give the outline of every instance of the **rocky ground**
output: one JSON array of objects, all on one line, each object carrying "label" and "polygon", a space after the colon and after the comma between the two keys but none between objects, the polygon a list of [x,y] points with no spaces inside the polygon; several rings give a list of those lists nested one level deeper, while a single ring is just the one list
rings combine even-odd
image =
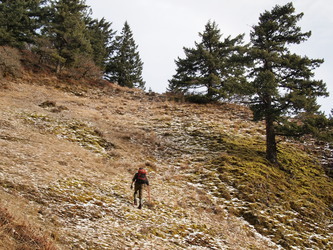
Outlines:
[{"label": "rocky ground", "polygon": [[[298,241],[304,241],[305,237],[314,237],[307,245],[326,247],[332,246],[332,227],[324,215],[318,227],[325,225],[325,229],[311,234],[307,232],[298,237],[294,231],[285,229],[285,234],[277,230],[282,222],[272,218],[267,210],[261,209],[270,222],[266,222],[266,230],[260,230],[251,209],[254,203],[240,193],[241,185],[237,175],[229,175],[236,171],[231,163],[239,141],[247,141],[256,146],[255,152],[261,157],[264,149],[263,125],[251,122],[251,114],[247,108],[230,104],[208,105],[198,105],[174,102],[163,96],[112,86],[96,87],[78,86],[52,78],[30,78],[26,76],[24,80],[3,82],[0,95],[0,187],[1,209],[8,212],[12,219],[10,223],[0,217],[0,246],[7,249],[25,248],[30,249],[228,249],[260,249],[297,248]],[[131,178],[140,165],[148,168],[151,185],[151,201],[146,197],[144,207],[141,211],[132,205]],[[32,229],[34,235],[46,238],[44,246],[15,236],[10,224],[23,225]],[[326,179],[322,171],[318,170],[316,174]],[[291,209],[285,213],[296,213],[297,209]],[[313,230],[313,221],[309,222],[309,230]],[[301,217],[291,216],[290,220],[297,220]],[[267,227],[273,229],[267,234]],[[220,164],[222,158],[226,164]],[[238,153],[246,155],[246,151]],[[327,180],[329,185],[333,180]]]}]

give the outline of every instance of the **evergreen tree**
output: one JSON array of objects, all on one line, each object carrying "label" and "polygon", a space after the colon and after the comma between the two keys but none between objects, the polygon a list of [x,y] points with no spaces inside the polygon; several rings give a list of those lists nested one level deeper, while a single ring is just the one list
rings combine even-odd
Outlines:
[{"label": "evergreen tree", "polygon": [[87,22],[88,32],[88,36],[93,52],[93,59],[96,65],[100,67],[101,69],[105,70],[107,61],[109,55],[113,53],[113,40],[115,32],[111,28],[111,23],[106,21],[103,17],[101,20],[93,19],[88,17]]},{"label": "evergreen tree", "polygon": [[266,11],[260,16],[258,25],[253,26],[251,37],[252,46],[251,55],[254,65],[251,75],[253,79],[252,84],[253,93],[251,106],[256,120],[265,120],[266,126],[266,156],[269,161],[273,163],[277,163],[277,156],[276,133],[278,124],[282,122],[282,118],[287,115],[295,115],[303,112],[308,113],[315,113],[319,107],[316,102],[317,96],[327,96],[325,84],[322,80],[313,80],[314,75],[313,70],[321,65],[324,61],[320,59],[311,59],[305,56],[296,55],[291,53],[289,49],[291,44],[298,44],[310,38],[311,32],[302,33],[301,28],[297,26],[297,22],[303,17],[303,13],[298,14],[294,14],[295,10],[291,2],[283,6],[276,5],[271,11]]},{"label": "evergreen tree", "polygon": [[91,45],[89,40],[87,37],[87,32],[85,20],[88,15],[88,6],[86,5],[84,0],[59,0],[57,1],[52,1],[50,10],[51,14],[49,24],[44,28],[44,33],[51,42],[52,46],[56,49],[56,53],[52,55],[57,62],[57,73],[65,66],[74,66],[82,56],[91,57],[92,51]]},{"label": "evergreen tree", "polygon": [[276,131],[278,135],[288,136],[292,137],[299,138],[305,135],[310,135],[320,141],[333,143],[333,120],[332,113],[330,117],[326,117],[323,113],[319,112],[314,113],[306,112],[307,113],[302,113],[292,119],[285,117],[282,124],[281,120],[280,123],[284,126],[278,126]]},{"label": "evergreen tree", "polygon": [[46,1],[38,0],[18,0],[14,1],[6,0],[0,0],[0,46],[6,45],[18,48],[23,48],[27,44],[33,44],[36,36],[37,32],[41,25],[40,19],[41,15],[40,8],[41,4]]},{"label": "evergreen tree", "polygon": [[235,38],[227,37],[222,41],[220,31],[215,22],[208,22],[205,27],[205,31],[199,34],[202,39],[200,43],[195,43],[195,48],[184,48],[185,55],[184,59],[179,58],[175,61],[177,68],[172,80],[169,80],[169,85],[168,89],[172,92],[178,92],[187,93],[196,89],[203,90],[204,95],[210,100],[216,100],[232,96],[241,90],[246,82],[245,74],[245,67],[246,63],[244,55],[247,47],[243,45],[243,39],[244,35],[239,35]]},{"label": "evergreen tree", "polygon": [[137,51],[138,47],[135,43],[132,32],[129,25],[126,20],[120,35],[116,37],[114,45],[114,54],[111,56],[107,65],[106,76],[110,81],[115,82],[122,86],[130,87],[131,88],[136,87],[144,89],[145,83],[142,78],[142,74],[143,64]]}]

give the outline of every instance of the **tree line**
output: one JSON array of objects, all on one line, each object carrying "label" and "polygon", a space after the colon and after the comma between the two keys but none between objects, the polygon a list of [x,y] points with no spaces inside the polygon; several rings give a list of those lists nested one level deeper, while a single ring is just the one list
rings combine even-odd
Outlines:
[{"label": "tree line", "polygon": [[28,48],[40,57],[40,61],[54,66],[56,72],[59,73],[65,69],[71,70],[75,69],[83,71],[82,76],[98,70],[102,71],[105,78],[122,86],[144,88],[145,84],[142,77],[142,71],[143,65],[129,24],[126,21],[119,35],[111,28],[112,24],[104,19],[93,19],[90,7],[86,5],[84,0],[18,0],[14,1],[6,0],[0,0],[0,46],[8,46],[20,49],[24,49]]},{"label": "tree line", "polygon": [[[317,97],[328,96],[325,82],[314,79],[314,70],[324,63],[323,59],[313,59],[290,52],[290,45],[297,44],[305,41],[311,36],[311,32],[303,32],[297,23],[303,17],[303,13],[296,14],[292,2],[282,6],[277,5],[270,11],[266,11],[260,15],[258,24],[253,26],[250,35],[250,43],[245,45],[243,33],[235,37],[228,36],[224,38],[217,24],[211,20],[207,23],[203,32],[199,34],[201,41],[195,43],[195,48],[184,48],[185,57],[176,59],[176,73],[169,81],[168,92],[185,94],[192,101],[205,103],[223,100],[235,100],[245,102],[252,110],[256,121],[264,120],[266,125],[266,158],[273,163],[278,163],[278,149],[276,141],[276,135],[299,136],[311,133],[322,139],[333,140],[332,129],[332,117],[328,119],[318,111]],[[52,65],[58,74],[65,69],[85,70],[83,76],[93,69],[101,70],[105,78],[122,86],[144,88],[146,84],[142,78],[143,65],[129,23],[125,23],[119,35],[111,28],[112,24],[104,19],[95,19],[91,17],[92,11],[83,0],[0,0],[0,46],[8,46],[20,49],[28,48],[39,56],[40,60]]]}]

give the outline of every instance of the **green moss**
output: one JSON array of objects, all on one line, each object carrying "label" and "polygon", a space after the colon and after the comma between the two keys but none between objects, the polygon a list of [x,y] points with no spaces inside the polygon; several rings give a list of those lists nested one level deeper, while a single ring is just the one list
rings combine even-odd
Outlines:
[{"label": "green moss", "polygon": [[58,181],[48,188],[48,192],[49,198],[53,197],[57,197],[57,199],[74,204],[78,204],[83,203],[85,204],[91,202],[97,206],[104,206],[104,204],[113,204],[113,198],[104,194],[100,190],[100,188],[87,181],[79,179],[73,178],[67,178]]},{"label": "green moss", "polygon": [[[296,246],[306,247],[308,243],[308,232],[324,235],[332,232],[325,225],[333,215],[331,208],[333,199],[333,180],[327,177],[323,169],[312,156],[292,145],[287,143],[279,144],[278,153],[279,165],[272,165],[265,158],[265,140],[249,135],[232,135],[209,133],[202,130],[194,130],[192,134],[196,139],[204,142],[211,151],[215,152],[219,150],[220,154],[205,164],[203,169],[194,173],[197,177],[191,177],[193,182],[199,183],[209,190],[214,190],[211,195],[229,200],[234,196],[244,203],[240,208],[228,208],[234,214],[242,216],[260,232],[265,235],[275,234],[271,238],[277,243],[285,247]],[[235,191],[231,194],[227,192],[226,185],[231,186]],[[322,243],[312,242],[315,246],[320,247]],[[281,218],[280,214],[289,214]],[[259,210],[263,214],[258,214]]]},{"label": "green moss", "polygon": [[35,113],[29,114],[25,113],[20,115],[27,121],[31,124],[50,133],[57,135],[57,137],[65,139],[69,141],[77,143],[83,147],[96,153],[102,154],[104,156],[108,156],[107,151],[114,146],[111,142],[109,142],[104,138],[102,133],[98,130],[82,122],[74,120],[69,121],[65,120],[57,120],[45,115]]},{"label": "green moss", "polygon": [[[320,233],[317,229],[316,224],[322,222],[324,217],[328,221],[327,214],[333,214],[327,209],[333,194],[332,183],[324,174],[319,164],[315,164],[314,160],[303,152],[298,151],[287,145],[280,146],[279,159],[281,163],[280,167],[271,166],[264,161],[256,151],[253,151],[251,158],[242,148],[245,144],[241,142],[241,149],[233,148],[233,158],[223,157],[223,165],[219,168],[230,178],[234,179],[234,185],[239,191],[238,197],[244,200],[260,203],[262,207],[268,207],[273,208],[277,205],[282,206],[286,210],[290,209],[296,212],[289,220],[299,221],[300,224],[307,222],[309,226],[305,227],[294,222],[291,226],[291,230],[301,229],[301,231],[310,230]],[[259,210],[248,205],[247,211],[244,215],[244,218],[254,225],[258,231],[264,234],[270,234],[273,228],[283,228],[269,218],[277,218],[279,222],[287,221],[273,215],[266,217],[259,218],[252,213]],[[296,245],[301,246],[306,242],[306,238],[302,235],[297,237],[290,236],[283,232],[280,234],[275,232],[274,238],[276,242],[286,246]],[[244,154],[234,153],[241,150]],[[322,247],[319,243],[315,246]],[[287,222],[284,228],[288,228]],[[213,164],[217,164],[216,160]],[[275,229],[276,232],[280,229]]]}]

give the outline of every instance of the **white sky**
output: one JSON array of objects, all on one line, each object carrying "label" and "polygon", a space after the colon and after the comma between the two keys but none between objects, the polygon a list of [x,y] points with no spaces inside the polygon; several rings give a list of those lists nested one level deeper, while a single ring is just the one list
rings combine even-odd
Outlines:
[{"label": "white sky", "polygon": [[[258,23],[260,14],[267,10],[271,10],[276,4],[283,5],[291,1],[285,0],[108,0],[86,0],[86,4],[92,8],[93,17],[100,19],[103,17],[112,24],[111,28],[119,33],[127,20],[129,23],[143,63],[143,77],[146,82],[146,88],[161,93],[165,92],[169,81],[175,73],[176,67],[174,60],[178,57],[184,58],[183,47],[194,47],[194,42],[201,42],[198,32],[203,32],[208,20],[214,21],[219,25],[223,38],[230,35],[234,37],[239,34],[245,33],[245,41],[249,42],[249,35],[252,26]],[[333,50],[331,42],[333,38],[333,7],[332,0],[294,0],[295,13],[303,12],[304,16],[298,24],[304,32],[311,30],[312,34],[308,41],[294,47],[292,52],[314,58],[322,58],[326,61],[316,71],[316,79],[321,79],[326,82],[330,97],[318,100],[322,106],[321,110],[328,114],[333,107]]]}]

